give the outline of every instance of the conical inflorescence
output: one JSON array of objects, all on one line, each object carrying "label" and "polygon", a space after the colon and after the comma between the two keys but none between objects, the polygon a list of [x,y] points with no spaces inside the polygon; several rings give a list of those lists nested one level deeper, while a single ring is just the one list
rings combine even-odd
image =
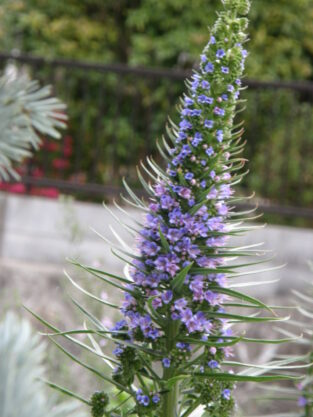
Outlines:
[{"label": "conical inflorescence", "polygon": [[[223,9],[210,33],[209,42],[201,56],[199,68],[186,83],[186,91],[179,105],[180,120],[177,127],[173,122],[167,130],[167,138],[157,145],[165,163],[163,169],[151,158],[147,158],[147,166],[142,167],[152,182],[147,182],[139,171],[139,178],[149,196],[149,203],[137,197],[125,181],[125,186],[130,198],[126,201],[144,212],[143,223],[135,219],[134,226],[125,224],[128,231],[137,237],[136,254],[116,234],[120,247],[117,256],[127,262],[124,277],[73,262],[99,279],[125,293],[121,307],[101,299],[84,290],[69,277],[72,283],[86,295],[113,309],[121,310],[124,317],[110,330],[78,302],[73,301],[91,325],[82,330],[63,332],[41,319],[56,335],[61,335],[102,359],[101,365],[113,369],[111,378],[106,371],[83,362],[56,342],[57,346],[72,359],[116,388],[111,393],[97,392],[90,401],[79,398],[90,406],[94,416],[122,417],[135,415],[139,417],[178,417],[211,416],[226,417],[231,415],[234,404],[232,391],[235,381],[260,381],[289,378],[276,372],[273,367],[234,373],[227,366],[251,366],[229,360],[233,345],[240,341],[266,343],[265,340],[250,339],[232,333],[231,324],[239,322],[262,322],[280,320],[260,301],[231,287],[232,279],[240,275],[241,267],[248,267],[260,262],[237,263],[236,258],[255,255],[260,250],[254,244],[249,247],[235,247],[228,239],[250,229],[242,225],[247,213],[235,211],[234,206],[238,198],[234,196],[233,186],[241,181],[244,161],[240,154],[243,150],[241,122],[236,126],[234,121],[240,102],[241,80],[247,55],[245,47],[249,0],[223,0]],[[114,359],[103,352],[97,338],[109,340],[115,344]],[[228,310],[232,306],[242,306],[249,314],[243,315]],[[90,345],[74,338],[79,332],[89,336]],[[271,312],[270,317],[259,316],[263,309]],[[128,213],[116,203],[125,218]],[[269,368],[271,375],[263,375]],[[281,343],[279,339],[270,343]]]},{"label": "conical inflorescence", "polygon": [[[223,303],[227,296],[227,275],[235,272],[227,260],[233,250],[226,246],[233,229],[232,216],[233,185],[240,181],[242,175],[237,172],[243,165],[243,160],[238,156],[243,146],[240,141],[242,131],[233,124],[240,93],[242,76],[247,52],[243,45],[246,39],[247,18],[242,16],[249,11],[249,1],[224,1],[224,8],[210,34],[210,39],[201,56],[200,67],[187,82],[187,90],[181,101],[179,126],[172,125],[168,132],[171,145],[164,140],[161,152],[168,165],[165,171],[149,159],[154,185],[144,184],[152,199],[145,214],[144,227],[140,230],[137,247],[139,254],[130,264],[129,273],[132,283],[128,285],[122,311],[125,317],[114,327],[116,337],[149,346],[153,353],[141,352],[121,341],[113,352],[120,362],[113,375],[115,381],[130,386],[148,361],[151,369],[157,361],[163,369],[162,381],[173,380],[186,370],[189,375],[182,385],[192,389],[190,395],[186,395],[187,401],[204,405],[208,411],[221,415],[228,415],[233,405],[230,379],[212,379],[211,375],[220,373],[220,362],[231,354],[231,331]],[[138,415],[158,415],[163,409],[167,416],[174,415],[179,394],[175,390],[175,382],[168,391],[154,377],[154,384],[140,384],[136,394]]]}]

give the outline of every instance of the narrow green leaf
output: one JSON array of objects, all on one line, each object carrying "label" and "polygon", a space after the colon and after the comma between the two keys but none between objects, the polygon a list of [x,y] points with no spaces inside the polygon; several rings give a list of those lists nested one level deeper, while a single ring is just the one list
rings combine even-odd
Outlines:
[{"label": "narrow green leaf", "polygon": [[63,387],[60,386],[56,384],[46,380],[42,380],[46,385],[68,396],[80,401],[80,402],[84,403],[89,406],[91,405],[90,402],[79,395],[72,392]]},{"label": "narrow green leaf", "polygon": [[193,262],[192,262],[183,269],[173,278],[171,282],[171,286],[175,292],[179,294],[181,291],[185,281],[187,275],[189,271],[193,265]]}]

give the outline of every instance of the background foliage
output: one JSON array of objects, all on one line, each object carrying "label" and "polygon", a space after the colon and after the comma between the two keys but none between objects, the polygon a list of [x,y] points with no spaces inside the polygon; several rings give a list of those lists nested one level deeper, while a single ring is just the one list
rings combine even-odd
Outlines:
[{"label": "background foliage", "polygon": [[[215,11],[220,5],[218,0],[165,0],[161,2],[154,0],[87,0],[83,2],[76,0],[63,1],[57,0],[2,0],[0,7],[0,50],[17,50],[47,57],[62,57],[109,63],[116,62],[134,65],[187,69],[195,65],[199,54],[207,38],[207,26],[215,19]],[[150,84],[139,78],[120,78],[113,74],[100,75],[95,73],[84,74],[80,71],[63,72],[44,68],[40,74],[32,74],[46,83],[50,78],[57,87],[57,93],[70,107],[70,133],[73,138],[74,148],[61,175],[79,178],[83,181],[110,182],[118,186],[120,176],[126,174],[135,179],[135,172],[129,171],[145,153],[154,150],[154,139],[163,133],[166,115],[183,89],[183,82],[162,79]],[[312,145],[312,105],[308,104],[307,97],[286,92],[266,91],[248,92],[249,106],[245,114],[247,146],[246,155],[250,162],[251,175],[244,185],[248,189],[255,189],[257,195],[285,204],[311,206],[313,201]],[[249,53],[246,75],[251,79],[266,80],[313,80],[313,4],[311,0],[276,0],[256,0],[252,6]],[[104,115],[94,128],[98,112]],[[76,162],[80,155],[84,155],[78,170]],[[75,146],[78,138],[82,146],[78,151]],[[137,109],[133,106],[134,100],[141,101]],[[137,117],[136,125],[132,121],[132,117]],[[94,160],[95,153],[99,156]]]},{"label": "background foliage", "polygon": [[[207,26],[215,19],[215,11],[221,6],[217,0],[165,0],[161,2],[154,0],[86,0],[82,2],[78,0],[70,0],[66,2],[59,0],[3,0],[0,7],[0,49],[5,50],[17,48],[23,51],[58,57],[82,58],[104,62],[124,62],[149,66],[188,67],[195,62],[205,42],[207,35]],[[292,1],[288,0],[259,0],[254,2],[251,14],[250,50],[252,56],[248,59],[247,76],[261,79],[283,78],[288,79],[313,79],[313,3],[309,0]]]}]

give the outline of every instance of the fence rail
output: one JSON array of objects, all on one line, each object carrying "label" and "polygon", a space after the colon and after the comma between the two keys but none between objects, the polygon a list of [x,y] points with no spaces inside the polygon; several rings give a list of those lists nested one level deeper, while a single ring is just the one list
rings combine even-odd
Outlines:
[{"label": "fence rail", "polygon": [[[23,167],[22,183],[25,187],[25,192],[34,193],[43,188],[53,188],[57,191],[74,193],[79,196],[108,198],[120,194],[120,176],[127,176],[134,187],[138,186],[135,169],[136,163],[147,154],[156,152],[154,140],[162,135],[168,113],[175,121],[175,104],[184,87],[183,80],[192,74],[191,70],[132,67],[120,64],[103,64],[63,59],[50,59],[28,55],[0,52],[0,67],[4,69],[13,64],[14,68],[25,72],[44,83],[52,83],[57,95],[67,103],[70,123],[67,135],[62,143],[45,142],[43,151]],[[260,207],[265,212],[287,216],[313,218],[313,114],[313,82],[264,82],[247,79],[244,84],[250,88],[244,93],[250,102],[245,114],[247,146],[246,155],[250,162],[251,179],[243,184],[243,193],[255,189],[260,198]]]}]

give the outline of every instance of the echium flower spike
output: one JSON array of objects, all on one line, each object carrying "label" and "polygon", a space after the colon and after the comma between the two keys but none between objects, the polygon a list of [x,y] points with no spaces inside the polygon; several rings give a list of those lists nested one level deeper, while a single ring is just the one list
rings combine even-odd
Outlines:
[{"label": "echium flower spike", "polygon": [[[138,241],[139,256],[133,261],[128,273],[133,283],[128,286],[122,310],[125,318],[116,324],[113,335],[120,340],[114,352],[120,363],[113,373],[114,381],[131,387],[136,382],[136,404],[134,412],[139,416],[188,416],[196,406],[202,405],[211,415],[228,416],[233,407],[231,378],[222,378],[221,361],[231,355],[231,331],[223,305],[227,294],[227,274],[232,272],[232,267],[226,264],[228,250],[225,246],[231,231],[229,202],[233,194],[232,184],[240,180],[240,175],[235,174],[242,161],[234,156],[242,148],[239,135],[233,132],[233,122],[241,88],[241,79],[247,54],[243,44],[246,40],[247,19],[243,17],[249,10],[249,0],[224,0],[224,8],[210,34],[210,39],[201,56],[200,67],[187,83],[187,90],[181,102],[179,127],[174,126],[168,131],[173,147],[166,146],[169,162],[166,172],[162,170],[150,159],[149,164],[158,175],[153,188],[153,194]],[[145,352],[147,348],[152,349],[153,354]],[[143,348],[130,347],[129,343]],[[158,374],[157,365],[163,370]]]},{"label": "echium flower spike", "polygon": [[[153,159],[147,158],[149,168],[143,165],[144,170],[154,180],[153,184],[147,183],[138,170],[139,178],[151,198],[149,206],[124,183],[131,200],[123,199],[144,212],[143,225],[135,219],[136,226],[124,225],[131,234],[138,234],[137,253],[133,254],[123,240],[114,232],[119,244],[119,253],[114,252],[121,260],[125,254],[127,265],[124,277],[73,262],[97,278],[125,293],[122,307],[93,295],[82,288],[67,274],[71,282],[86,295],[112,309],[120,309],[124,316],[111,330],[83,306],[73,300],[92,327],[62,332],[41,318],[42,322],[57,336],[63,337],[98,357],[103,365],[114,369],[112,378],[99,367],[83,362],[57,342],[54,343],[70,358],[116,388],[112,393],[96,392],[89,401],[75,394],[76,398],[89,405],[94,416],[115,417],[127,416],[148,417],[181,417],[208,416],[227,417],[231,414],[234,403],[232,391],[234,381],[261,381],[293,378],[286,375],[277,375],[277,366],[263,367],[262,373],[272,369],[272,375],[256,375],[253,368],[241,373],[234,373],[224,366],[250,366],[228,360],[234,344],[244,340],[242,335],[231,334],[231,325],[236,322],[265,322],[281,320],[273,315],[269,317],[258,316],[262,309],[272,312],[263,302],[228,287],[229,279],[240,275],[240,267],[247,267],[261,262],[232,264],[234,257],[255,255],[254,248],[237,248],[226,242],[230,236],[246,231],[241,225],[247,212],[235,212],[231,206],[238,198],[233,197],[233,186],[241,180],[240,168],[245,164],[239,155],[243,148],[240,125],[234,126],[233,122],[238,104],[245,59],[247,55],[243,45],[246,40],[247,15],[250,0],[223,0],[224,10],[220,12],[216,23],[211,31],[209,42],[201,55],[200,67],[187,82],[187,90],[181,101],[179,127],[174,124],[167,131],[171,146],[164,138],[163,145],[157,144],[161,154],[168,163],[167,168],[160,168]],[[99,337],[115,343],[113,358],[103,352],[97,341]],[[238,304],[240,299],[239,306],[255,313],[246,315],[234,314],[224,309]],[[89,335],[90,344],[75,338],[75,334]],[[263,339],[250,339],[244,341],[266,343]],[[125,217],[129,214],[115,202]],[[59,386],[63,393],[74,394]],[[268,342],[281,343],[282,339]]]}]

